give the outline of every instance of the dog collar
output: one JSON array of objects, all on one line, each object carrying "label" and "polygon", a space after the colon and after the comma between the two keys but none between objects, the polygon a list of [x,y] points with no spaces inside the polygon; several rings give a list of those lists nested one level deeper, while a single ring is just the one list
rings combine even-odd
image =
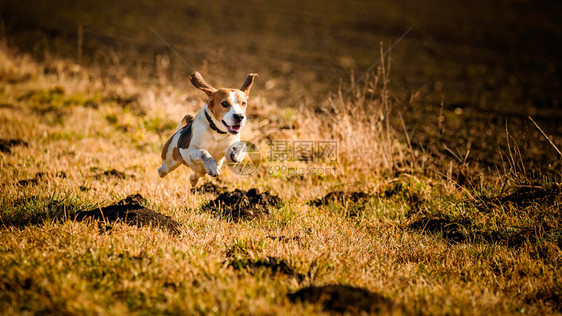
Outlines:
[{"label": "dog collar", "polygon": [[209,123],[210,128],[220,134],[227,134],[227,132],[223,131],[220,130],[214,123],[209,115],[206,110],[204,110],[205,116],[207,120]]}]

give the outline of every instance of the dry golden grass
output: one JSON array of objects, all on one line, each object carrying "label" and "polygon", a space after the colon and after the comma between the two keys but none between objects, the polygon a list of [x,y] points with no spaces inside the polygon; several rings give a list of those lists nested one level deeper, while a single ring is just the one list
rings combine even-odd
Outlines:
[{"label": "dry golden grass", "polygon": [[[63,60],[51,60],[49,65],[40,65],[3,47],[0,51],[0,128],[3,139],[20,139],[29,145],[13,145],[8,152],[0,154],[2,226],[0,233],[0,310],[7,314],[121,314],[125,313],[216,314],[314,314],[323,312],[321,304],[293,303],[285,295],[308,285],[343,284],[362,287],[385,296],[392,301],[391,314],[559,314],[561,287],[560,178],[543,178],[541,183],[499,176],[480,185],[461,186],[423,170],[434,159],[412,149],[387,122],[392,114],[392,102],[386,85],[389,69],[386,61],[350,94],[325,101],[326,110],[319,114],[305,109],[278,108],[253,91],[250,112],[252,120],[242,136],[260,145],[264,157],[259,171],[245,178],[226,172],[217,180],[230,188],[271,190],[286,202],[265,217],[235,223],[214,215],[201,206],[215,195],[191,192],[188,182],[188,170],[182,167],[163,179],[158,178],[159,150],[182,116],[199,110],[202,100],[200,93],[186,84],[181,91],[167,84],[163,74],[158,85],[139,84],[116,69],[84,68]],[[266,169],[274,163],[266,161],[267,142],[280,139],[329,139],[338,140],[337,176],[269,176]],[[135,227],[115,222],[109,231],[100,231],[98,224],[71,220],[74,212],[107,205],[137,192],[147,199],[147,206],[182,223],[181,235],[174,235],[154,227]],[[346,199],[317,206],[306,202],[336,190],[366,192],[371,196],[357,201]],[[243,265],[252,259],[282,258],[294,268],[295,275]],[[94,177],[101,172],[116,169],[128,177]],[[227,265],[231,261],[242,262],[241,271]],[[26,184],[17,183],[23,179],[37,179]],[[527,193],[520,188],[537,187]],[[456,169],[464,166],[448,163]]]}]

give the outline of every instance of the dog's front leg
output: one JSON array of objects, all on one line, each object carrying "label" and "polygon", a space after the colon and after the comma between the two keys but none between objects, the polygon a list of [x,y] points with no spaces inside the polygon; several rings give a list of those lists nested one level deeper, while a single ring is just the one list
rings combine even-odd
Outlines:
[{"label": "dog's front leg", "polygon": [[192,169],[197,172],[201,173],[201,165],[203,166],[206,173],[213,177],[219,176],[221,172],[221,167],[214,158],[210,155],[208,151],[203,149],[190,149],[188,153],[188,163]]}]

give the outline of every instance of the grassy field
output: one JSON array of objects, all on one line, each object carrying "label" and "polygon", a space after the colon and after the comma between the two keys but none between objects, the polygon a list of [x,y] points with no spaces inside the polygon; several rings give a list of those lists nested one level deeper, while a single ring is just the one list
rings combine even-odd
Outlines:
[{"label": "grassy field", "polygon": [[[224,167],[222,176],[191,189],[188,169],[182,167],[161,180],[157,175],[161,148],[185,113],[196,114],[204,101],[202,93],[189,85],[177,57],[141,40],[152,33],[135,32],[134,24],[154,7],[149,0],[127,12],[127,0],[116,4],[119,24],[96,19],[101,9],[85,0],[79,9],[69,6],[45,17],[46,4],[33,6],[16,33],[3,39],[0,49],[0,311],[4,314],[320,314],[329,312],[439,315],[562,314],[562,184],[558,90],[557,61],[534,59],[514,72],[504,72],[523,56],[508,55],[500,66],[490,68],[487,43],[465,35],[494,21],[484,17],[462,36],[472,45],[447,40],[431,54],[423,35],[437,30],[440,23],[429,23],[435,16],[451,22],[463,17],[412,5],[398,10],[377,4],[388,16],[369,25],[363,23],[382,14],[335,2],[321,10],[295,16],[294,3],[276,8],[272,18],[242,23],[228,31],[240,39],[253,24],[257,34],[231,44],[241,52],[231,54],[224,50],[178,48],[216,86],[239,87],[248,72],[261,72],[249,102],[249,123],[241,135],[260,148],[259,168],[249,176],[238,176]],[[225,9],[218,5],[206,11],[194,5],[176,4],[149,23],[177,42],[184,40],[215,45],[226,39],[218,31],[233,23],[233,15],[180,38],[183,23],[162,25],[179,7],[195,22],[214,18]],[[371,26],[393,41],[419,16],[424,19],[403,52],[381,57],[388,43],[359,42]],[[297,160],[281,161],[271,158],[280,143],[293,146],[297,141],[311,141],[316,147]],[[79,64],[74,49],[75,20],[84,21],[87,40]],[[510,74],[540,65],[545,69],[554,62],[555,72],[509,81]],[[408,78],[408,60],[416,47],[428,64],[424,73],[415,72]],[[317,159],[322,140],[337,143],[337,159]],[[500,27],[513,27],[516,13],[527,8],[521,1],[499,19]],[[559,25],[544,17],[544,23],[528,22],[532,32],[553,32]],[[465,48],[472,51],[439,65],[434,56]],[[365,78],[346,93],[359,76],[352,71],[367,68],[375,60],[381,60]],[[552,144],[525,117],[532,114]],[[16,2],[0,8],[12,13],[23,11]],[[309,24],[300,36],[292,37],[297,23]],[[547,81],[544,89],[521,94],[521,88],[538,86]],[[8,33],[16,28],[13,17],[4,18]],[[27,47],[35,31],[46,39]],[[337,37],[350,43],[349,50],[337,46]],[[132,43],[117,43],[126,30]],[[504,43],[527,37],[515,32]],[[324,36],[325,41],[304,41],[306,37]],[[331,48],[326,54],[318,53],[320,43]],[[272,49],[278,39],[285,39],[286,46]],[[333,38],[319,30],[331,26]],[[442,103],[444,82],[450,92]],[[449,38],[445,29],[434,40]],[[353,21],[347,15],[360,12]],[[335,61],[337,68],[325,66]]]}]

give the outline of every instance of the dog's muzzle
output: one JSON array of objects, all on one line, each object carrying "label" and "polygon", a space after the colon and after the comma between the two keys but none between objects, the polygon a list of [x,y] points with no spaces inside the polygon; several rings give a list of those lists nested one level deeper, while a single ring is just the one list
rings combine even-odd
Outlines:
[{"label": "dog's muzzle", "polygon": [[228,125],[223,119],[222,121],[223,125],[227,128],[228,133],[233,134],[238,134],[240,132],[241,126],[240,124],[232,125]]}]

